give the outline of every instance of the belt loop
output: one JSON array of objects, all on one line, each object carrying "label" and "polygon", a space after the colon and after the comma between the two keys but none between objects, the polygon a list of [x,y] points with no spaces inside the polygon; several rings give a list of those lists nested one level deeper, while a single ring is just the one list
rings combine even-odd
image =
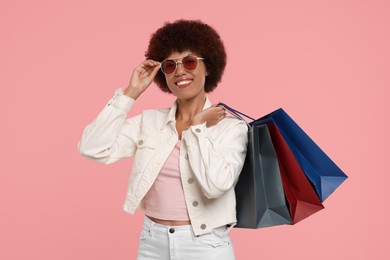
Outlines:
[{"label": "belt loop", "polygon": [[147,225],[147,229],[149,237],[152,238],[153,234],[152,236],[154,226],[154,222],[145,215],[145,217]]},{"label": "belt loop", "polygon": [[150,224],[149,233],[151,239],[153,236],[153,232],[155,224],[155,222],[150,220],[151,226]]},{"label": "belt loop", "polygon": [[227,235],[229,233],[232,228],[235,228],[233,227],[237,224],[235,223],[230,224],[226,225],[227,228],[226,233]]}]

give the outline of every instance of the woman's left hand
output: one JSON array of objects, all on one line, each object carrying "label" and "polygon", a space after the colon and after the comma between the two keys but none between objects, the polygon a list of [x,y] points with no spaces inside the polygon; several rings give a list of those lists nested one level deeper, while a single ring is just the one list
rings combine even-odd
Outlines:
[{"label": "woman's left hand", "polygon": [[206,122],[206,126],[209,127],[213,126],[217,124],[223,119],[226,117],[226,112],[224,108],[216,105],[213,105],[213,106],[204,110],[203,110],[197,114],[196,114],[192,120],[191,125],[197,125]]}]

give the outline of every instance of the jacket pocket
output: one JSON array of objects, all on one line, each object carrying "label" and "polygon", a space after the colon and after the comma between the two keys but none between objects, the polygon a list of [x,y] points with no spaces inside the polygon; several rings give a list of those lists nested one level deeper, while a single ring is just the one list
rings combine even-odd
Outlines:
[{"label": "jacket pocket", "polygon": [[145,168],[153,157],[156,151],[161,143],[160,139],[154,136],[151,136],[141,135],[137,143],[137,149],[135,153],[133,165],[133,172],[143,172]]}]

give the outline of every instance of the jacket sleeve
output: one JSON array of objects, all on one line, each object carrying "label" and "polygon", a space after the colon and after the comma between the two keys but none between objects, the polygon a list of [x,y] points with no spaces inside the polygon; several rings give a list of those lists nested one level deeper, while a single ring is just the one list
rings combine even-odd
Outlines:
[{"label": "jacket sleeve", "polygon": [[135,152],[140,130],[140,125],[141,115],[132,118],[126,119],[128,113],[135,102],[135,100],[123,94],[122,90],[118,89],[115,94],[99,114],[96,119],[85,128],[81,139],[78,144],[78,149],[80,154],[94,160],[107,164],[115,162],[122,158],[132,156]]},{"label": "jacket sleeve", "polygon": [[[248,128],[245,122],[237,119],[227,118],[223,120],[230,120],[228,125],[223,126],[222,133],[213,139],[209,133],[205,124],[193,126],[183,133],[186,142],[190,165],[202,189],[205,196],[210,199],[219,197],[235,186],[244,163],[246,155],[248,138]],[[218,127],[221,122],[213,127]]]}]

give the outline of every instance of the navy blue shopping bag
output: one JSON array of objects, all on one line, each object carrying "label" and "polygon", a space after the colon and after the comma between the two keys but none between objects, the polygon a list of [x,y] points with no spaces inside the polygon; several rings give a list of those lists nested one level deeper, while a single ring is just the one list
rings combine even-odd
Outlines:
[{"label": "navy blue shopping bag", "polygon": [[295,158],[298,162],[303,171],[314,187],[321,201],[326,200],[347,178],[347,176],[322,150],[302,129],[282,108],[280,108],[250,123],[255,125],[270,122],[274,122],[288,145]]}]

